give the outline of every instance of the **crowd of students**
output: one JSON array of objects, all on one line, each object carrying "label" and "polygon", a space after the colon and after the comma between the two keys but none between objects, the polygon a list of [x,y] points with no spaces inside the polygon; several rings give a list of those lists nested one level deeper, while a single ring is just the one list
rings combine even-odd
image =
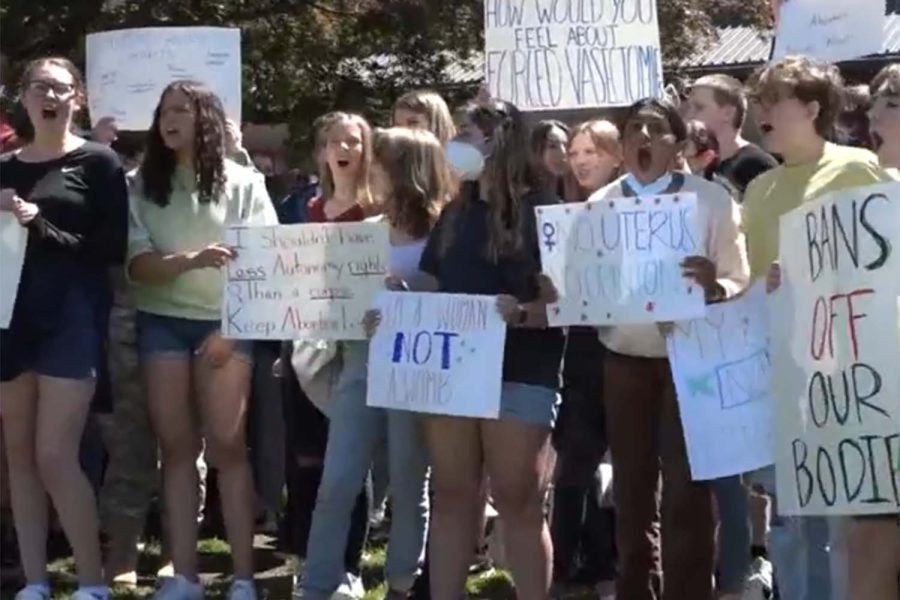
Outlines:
[{"label": "crowd of students", "polygon": [[[698,252],[680,267],[703,290],[707,304],[729,300],[759,278],[778,288],[778,220],[785,213],[827,192],[900,178],[900,64],[887,67],[872,81],[868,114],[870,150],[835,143],[845,89],[835,66],[792,56],[763,68],[746,84],[719,74],[698,79],[686,98],[644,99],[629,107],[621,124],[597,118],[574,126],[548,120],[531,127],[516,106],[482,97],[452,111],[435,92],[411,92],[397,100],[388,129],[375,129],[360,115],[333,111],[317,120],[315,154],[320,181],[273,203],[215,94],[199,82],[175,81],[163,91],[137,167],[128,171],[109,145],[115,130],[88,141],[72,133],[72,118],[85,104],[84,86],[75,65],[61,57],[36,60],[25,69],[20,97],[30,124],[24,147],[2,157],[0,203],[30,234],[11,324],[0,335],[0,411],[19,554],[26,582],[16,600],[49,600],[46,542],[52,505],[73,551],[79,583],[74,600],[105,600],[112,584],[135,585],[139,542],[153,497],[159,493],[164,517],[164,548],[172,564],[155,597],[164,600],[202,598],[195,543],[205,500],[206,464],[216,469],[222,515],[233,561],[232,600],[255,599],[253,552],[255,507],[283,519],[300,568],[293,597],[311,600],[361,597],[360,564],[372,506],[390,505],[385,598],[459,599],[483,536],[486,505],[495,507],[502,525],[505,561],[521,600],[543,600],[573,584],[589,584],[603,600],[735,600],[773,597],[772,564],[780,596],[786,600],[896,600],[900,542],[896,514],[862,519],[778,516],[772,468],[710,482],[692,481],[662,327],[651,325],[549,328],[545,312],[557,292],[542,272],[535,218],[536,206],[689,191],[698,196]],[[388,289],[490,295],[508,326],[498,420],[423,415],[366,406],[367,342],[247,342],[223,338],[219,328],[223,267],[237,251],[223,242],[224,226],[379,221],[390,229]],[[100,422],[109,459],[98,499],[79,462],[79,446],[92,409],[107,413]],[[762,134],[762,149],[740,136],[750,105]],[[380,325],[381,314],[370,310],[363,324],[371,335]],[[552,510],[544,502],[552,483]]]}]

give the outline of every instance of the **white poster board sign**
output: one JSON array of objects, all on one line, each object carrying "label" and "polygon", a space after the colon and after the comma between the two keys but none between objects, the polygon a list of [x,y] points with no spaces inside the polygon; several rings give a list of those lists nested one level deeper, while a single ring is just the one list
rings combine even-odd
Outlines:
[{"label": "white poster board sign", "polygon": [[780,227],[781,289],[772,296],[773,391],[776,409],[776,478],[779,510],[782,514],[833,515],[892,513],[900,507],[900,483],[897,468],[900,451],[900,312],[897,307],[900,282],[900,182],[857,188],[829,194],[782,217]]},{"label": "white poster board sign", "polygon": [[227,116],[241,124],[241,50],[239,29],[207,27],[162,27],[158,28],[126,29],[89,34],[86,39],[86,78],[90,113],[93,124],[103,117],[114,117],[119,129],[144,131],[150,128],[154,111],[166,86],[173,81],[187,79],[197,80],[209,86],[222,101]]},{"label": "white poster board sign", "polygon": [[765,288],[761,280],[741,296],[727,302],[708,306],[705,318],[675,323],[667,340],[668,355],[675,384],[691,472],[693,480],[709,480],[749,472],[774,463],[773,405],[770,390],[770,371],[768,311]]},{"label": "white poster board sign", "polygon": [[642,98],[662,96],[663,79],[656,0],[484,0],[485,39],[485,79],[492,97],[511,102],[523,110],[552,110],[629,105]]},{"label": "white poster board sign", "polygon": [[365,339],[361,321],[377,293],[383,289],[387,271],[389,246],[387,225],[382,223],[340,223],[266,226],[262,227],[233,227],[226,229],[226,243],[238,249],[236,258],[227,265],[222,307],[222,333],[227,338],[262,340],[317,339],[339,340]]},{"label": "white poster board sign", "polygon": [[697,220],[697,199],[695,193],[684,194],[619,198],[585,203],[537,207],[536,214],[543,272],[552,280],[559,294],[559,302],[548,306],[548,319],[551,326],[645,323],[690,319],[705,315],[704,291],[692,281],[684,278],[680,264],[685,257],[700,253]]},{"label": "white poster board sign", "polygon": [[13,312],[22,270],[27,242],[27,229],[21,225],[11,212],[0,211],[0,328],[5,329],[9,327]]},{"label": "white poster board sign", "polygon": [[433,414],[495,419],[499,417],[506,326],[497,311],[495,297],[436,293],[383,292],[376,298],[376,305],[382,314],[382,321],[371,341],[369,351],[367,405]]},{"label": "white poster board sign", "polygon": [[804,55],[830,62],[847,60],[881,52],[885,39],[885,0],[860,0],[850,3],[845,0],[781,0],[776,34],[772,56],[775,61],[790,55]]}]

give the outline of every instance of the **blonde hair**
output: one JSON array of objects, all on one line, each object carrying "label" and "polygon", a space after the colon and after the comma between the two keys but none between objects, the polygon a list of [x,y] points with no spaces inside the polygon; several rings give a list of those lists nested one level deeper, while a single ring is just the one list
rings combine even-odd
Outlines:
[{"label": "blonde hair", "polygon": [[384,199],[384,211],[391,224],[418,239],[427,236],[437,219],[443,206],[452,194],[453,179],[443,146],[436,136],[429,131],[396,127],[375,131],[374,157],[389,179],[391,187],[389,197]]},{"label": "blonde hair", "polygon": [[828,137],[843,106],[844,100],[844,92],[843,81],[837,67],[833,64],[817,61],[804,56],[789,56],[773,64],[763,67],[754,74],[749,84],[751,98],[765,102],[775,102],[787,98],[794,98],[804,103],[819,102],[819,112],[814,121],[815,130],[822,137]]},{"label": "blonde hair", "polygon": [[[602,151],[614,157],[618,162],[620,166],[612,173],[611,180],[613,180],[618,176],[623,158],[620,132],[617,126],[609,120],[601,119],[592,119],[576,126],[572,129],[569,139],[569,146],[570,150],[575,138],[583,134],[588,135],[597,151]],[[565,185],[567,200],[572,200],[579,196],[584,197],[586,192],[591,193],[597,190],[582,190],[571,171],[567,176]]]},{"label": "blonde hair", "polygon": [[356,185],[356,201],[367,211],[371,210],[375,204],[371,192],[369,184],[369,175],[372,157],[372,128],[362,116],[352,113],[335,111],[319,117],[314,124],[316,131],[315,156],[318,168],[323,201],[327,202],[334,194],[335,189],[334,178],[324,153],[327,144],[330,131],[338,124],[348,124],[357,125],[360,129],[362,141],[362,155]]},{"label": "blonde hair", "polygon": [[456,135],[456,128],[448,106],[442,97],[435,92],[428,90],[416,90],[402,95],[394,104],[392,115],[399,109],[404,109],[425,116],[428,123],[428,130],[434,134],[443,146]]},{"label": "blonde hair", "polygon": [[879,96],[885,95],[890,96],[900,96],[900,63],[893,63],[881,69],[871,82],[870,91],[873,99]]}]

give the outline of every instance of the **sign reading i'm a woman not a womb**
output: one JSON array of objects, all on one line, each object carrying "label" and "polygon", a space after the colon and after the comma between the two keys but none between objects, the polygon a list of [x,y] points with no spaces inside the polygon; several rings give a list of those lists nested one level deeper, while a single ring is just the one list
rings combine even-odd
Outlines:
[{"label": "sign reading i'm a woman not a womb", "polygon": [[434,414],[494,419],[499,416],[506,326],[496,309],[496,297],[487,296],[435,293],[383,292],[376,298],[375,305],[381,312],[382,320],[370,343],[369,351],[367,404],[371,406]]}]

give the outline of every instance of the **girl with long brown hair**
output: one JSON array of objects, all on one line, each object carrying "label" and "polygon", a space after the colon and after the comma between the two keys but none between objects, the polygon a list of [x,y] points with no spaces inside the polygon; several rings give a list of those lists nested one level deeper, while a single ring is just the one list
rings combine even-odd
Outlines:
[{"label": "girl with long brown hair", "polygon": [[483,507],[482,482],[486,471],[497,508],[502,519],[509,562],[519,598],[526,600],[545,600],[549,591],[552,553],[549,534],[542,512],[549,435],[556,413],[559,370],[563,346],[562,331],[547,328],[546,309],[536,228],[535,207],[560,201],[555,195],[543,189],[530,161],[529,132],[520,111],[507,102],[488,102],[472,109],[470,121],[479,128],[487,150],[486,166],[477,183],[465,183],[458,197],[445,208],[430,238],[420,265],[441,292],[497,295],[497,309],[509,325],[504,357],[500,418],[496,420],[432,416],[424,418],[425,440],[432,462],[432,484],[435,492],[430,543],[431,593],[434,600],[456,600],[463,591],[467,572],[474,550]]},{"label": "girl with long brown hair", "polygon": [[253,483],[246,454],[245,421],[252,365],[252,342],[224,339],[220,333],[223,278],[221,270],[236,252],[223,242],[226,225],[269,225],[278,223],[261,178],[254,172],[225,158],[225,118],[221,101],[207,86],[194,81],[175,81],[164,89],[148,135],[146,154],[132,188],[127,267],[137,308],[138,342],[151,420],[161,447],[168,530],[175,573],[154,596],[160,600],[192,600],[204,596],[197,572],[197,528],[198,476],[195,462],[201,450],[201,435],[206,439],[208,457],[217,469],[223,513],[236,575],[228,596],[230,600],[252,600],[257,598],[253,582]]},{"label": "girl with long brown hair", "polygon": [[[427,525],[426,456],[415,413],[366,406],[366,367],[368,352],[368,342],[349,342],[342,345],[343,366],[328,407],[329,435],[324,468],[311,530],[301,597],[307,600],[326,600],[332,596],[340,581],[353,506],[382,440],[387,439],[389,477],[391,486],[392,516],[386,566],[389,598],[407,598],[423,560]],[[372,169],[374,187],[385,214],[370,220],[384,222],[389,226],[390,252],[388,286],[394,289],[421,289],[431,281],[419,271],[419,261],[429,233],[450,190],[451,176],[442,146],[432,133],[422,130],[394,128],[376,133]],[[366,315],[370,330],[377,325],[377,312]]]},{"label": "girl with long brown hair", "polygon": [[446,103],[442,97],[434,91],[426,90],[416,90],[405,94],[396,101],[393,108],[392,121],[393,126],[427,130],[434,134],[443,147],[456,135],[456,130],[452,116]]}]

